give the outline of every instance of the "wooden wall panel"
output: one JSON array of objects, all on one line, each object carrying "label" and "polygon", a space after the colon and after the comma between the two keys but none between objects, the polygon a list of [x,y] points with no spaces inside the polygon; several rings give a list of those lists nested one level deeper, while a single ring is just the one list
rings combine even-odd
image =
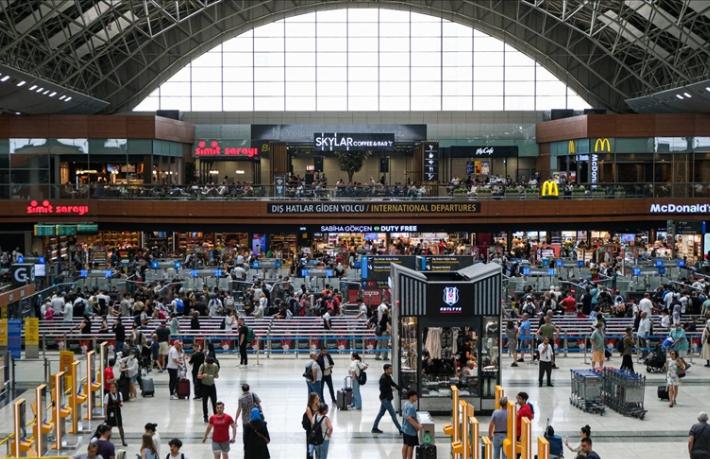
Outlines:
[{"label": "wooden wall panel", "polygon": [[270,142],[271,164],[272,175],[271,179],[273,184],[273,176],[280,175],[284,175],[288,173],[288,166],[289,166],[287,145],[284,143]]},{"label": "wooden wall panel", "polygon": [[536,125],[536,135],[537,143],[541,144],[561,140],[575,139],[588,137],[587,130],[587,115],[583,115],[567,118],[543,122]]},{"label": "wooden wall panel", "polygon": [[70,116],[48,116],[48,129],[44,138],[89,138],[89,129],[88,116],[78,115],[74,115]]},{"label": "wooden wall panel", "polygon": [[167,140],[172,141],[192,144],[194,141],[194,125],[190,123],[163,117],[155,117],[155,135],[157,139]]},{"label": "wooden wall panel", "polygon": [[[126,117],[110,116],[88,116],[88,130],[90,134],[90,137],[99,138],[128,138],[128,131],[126,125]],[[150,122],[149,119],[153,117],[144,117],[147,118],[146,122]]]}]

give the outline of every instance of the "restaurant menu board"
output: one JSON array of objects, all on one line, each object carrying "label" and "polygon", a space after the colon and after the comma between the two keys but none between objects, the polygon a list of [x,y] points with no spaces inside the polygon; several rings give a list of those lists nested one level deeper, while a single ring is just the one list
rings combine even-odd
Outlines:
[{"label": "restaurant menu board", "polygon": [[376,281],[379,287],[387,287],[387,281],[390,275],[391,267],[392,263],[398,264],[411,269],[415,268],[415,256],[397,256],[383,255],[381,256],[363,256],[361,259],[361,277],[363,281]]},{"label": "restaurant menu board", "polygon": [[417,270],[427,272],[443,272],[456,271],[467,267],[473,264],[473,256],[417,256]]}]

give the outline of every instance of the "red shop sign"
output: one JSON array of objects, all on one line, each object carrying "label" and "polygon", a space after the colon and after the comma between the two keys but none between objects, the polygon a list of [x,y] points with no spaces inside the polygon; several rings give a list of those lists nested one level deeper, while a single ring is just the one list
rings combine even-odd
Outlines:
[{"label": "red shop sign", "polygon": [[89,205],[54,205],[48,200],[43,200],[40,204],[37,200],[32,200],[27,207],[25,213],[28,215],[77,215],[82,216],[89,213]]},{"label": "red shop sign", "polygon": [[222,147],[218,141],[214,140],[209,141],[203,140],[199,140],[194,151],[195,156],[200,157],[238,157],[251,159],[259,156],[259,149],[255,147]]}]

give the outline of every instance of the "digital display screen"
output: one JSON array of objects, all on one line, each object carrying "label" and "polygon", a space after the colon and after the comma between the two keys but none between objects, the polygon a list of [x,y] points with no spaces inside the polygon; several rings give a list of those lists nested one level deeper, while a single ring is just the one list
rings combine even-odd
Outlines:
[{"label": "digital display screen", "polygon": [[630,244],[635,242],[635,234],[633,233],[622,233],[620,239],[622,243],[625,243]]}]

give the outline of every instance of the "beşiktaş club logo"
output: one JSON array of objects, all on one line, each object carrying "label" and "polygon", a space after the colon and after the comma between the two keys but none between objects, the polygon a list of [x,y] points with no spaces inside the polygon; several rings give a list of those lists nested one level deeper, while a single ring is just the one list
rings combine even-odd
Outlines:
[{"label": "be\u015fikta\u015f club logo", "polygon": [[458,287],[445,287],[443,290],[443,301],[447,306],[441,306],[439,310],[440,313],[449,314],[462,313],[462,307],[456,305],[459,301],[459,291]]}]

